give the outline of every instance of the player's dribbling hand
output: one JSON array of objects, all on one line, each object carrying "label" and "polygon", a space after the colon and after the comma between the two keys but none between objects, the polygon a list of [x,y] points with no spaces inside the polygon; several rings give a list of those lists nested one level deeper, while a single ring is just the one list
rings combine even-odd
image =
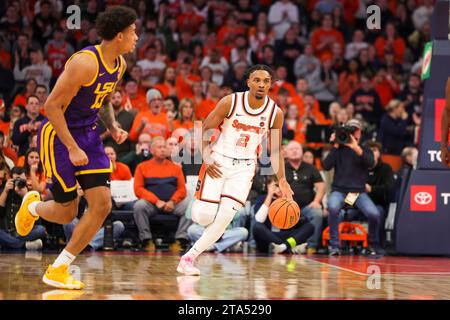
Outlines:
[{"label": "player's dribbling hand", "polygon": [[86,165],[88,164],[89,160],[86,154],[81,148],[77,147],[78,148],[70,149],[69,152],[69,157],[74,166],[81,166]]},{"label": "player's dribbling hand", "polygon": [[447,146],[442,146],[441,149],[441,160],[442,162],[445,166],[450,167],[450,154],[449,150]]},{"label": "player's dribbling hand", "polygon": [[114,127],[111,131],[111,135],[117,144],[122,144],[126,140],[128,136],[128,132],[118,127]]},{"label": "player's dribbling hand", "polygon": [[204,155],[203,158],[206,168],[206,172],[212,179],[221,178],[222,174],[221,170],[219,168],[222,166],[216,162],[211,156]]},{"label": "player's dribbling hand", "polygon": [[206,164],[206,172],[210,177],[214,179],[223,177],[222,176],[222,173],[219,168],[221,166],[216,162],[215,161],[211,164]]}]

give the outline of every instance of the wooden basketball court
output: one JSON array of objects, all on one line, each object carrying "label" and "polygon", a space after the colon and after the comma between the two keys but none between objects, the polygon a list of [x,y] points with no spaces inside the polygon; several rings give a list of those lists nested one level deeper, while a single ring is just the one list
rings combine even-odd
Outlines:
[{"label": "wooden basketball court", "polygon": [[87,287],[82,291],[70,291],[54,289],[43,284],[41,278],[47,266],[56,258],[56,254],[40,253],[1,253],[0,262],[0,299],[17,300],[27,300],[80,299],[84,300],[111,299],[127,300],[200,299],[220,300],[249,299],[450,299],[450,258],[400,257],[389,257],[374,259],[358,256],[329,257],[322,255],[307,256],[289,255],[264,256],[237,254],[216,255],[207,253],[199,258],[198,265],[202,272],[200,277],[183,276],[175,272],[179,257],[175,255],[162,253],[109,252],[103,253],[84,254],[76,258],[74,272],[79,273]]}]

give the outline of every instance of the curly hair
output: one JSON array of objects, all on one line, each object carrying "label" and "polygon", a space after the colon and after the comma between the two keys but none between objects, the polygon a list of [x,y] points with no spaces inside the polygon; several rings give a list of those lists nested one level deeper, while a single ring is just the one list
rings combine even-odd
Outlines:
[{"label": "curly hair", "polygon": [[96,20],[96,27],[97,31],[101,38],[105,40],[111,40],[115,38],[118,33],[123,31],[135,22],[137,18],[136,12],[132,9],[127,7],[121,6],[114,6],[116,7],[109,8],[105,11],[99,14],[98,18]]}]

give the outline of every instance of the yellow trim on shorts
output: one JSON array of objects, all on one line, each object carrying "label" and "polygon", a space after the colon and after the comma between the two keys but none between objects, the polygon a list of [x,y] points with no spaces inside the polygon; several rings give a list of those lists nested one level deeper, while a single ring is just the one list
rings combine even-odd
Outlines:
[{"label": "yellow trim on shorts", "polygon": [[51,134],[54,130],[50,122],[48,122],[43,128],[41,132],[41,142],[40,140],[41,148],[41,160],[43,164],[45,175],[46,178],[51,179],[53,174],[49,156],[50,156],[49,152],[49,148],[50,136]]},{"label": "yellow trim on shorts", "polygon": [[65,69],[69,61],[76,55],[80,53],[87,53],[94,57],[94,58],[96,62],[96,70],[94,78],[89,82],[86,84],[81,85],[84,87],[86,87],[91,86],[96,80],[99,74],[99,64],[98,59],[94,52],[87,50],[81,50],[79,51],[74,53],[66,62],[64,68]]},{"label": "yellow trim on shorts", "polygon": [[56,169],[56,163],[53,150],[54,150],[54,141],[56,136],[56,132],[55,130],[51,130],[51,134],[49,144],[50,142],[50,156],[51,166],[53,170],[54,174],[58,181],[61,185],[65,193],[66,192],[70,192],[74,190],[76,190],[77,186],[76,182],[73,187],[67,187],[63,180],[58,173]]},{"label": "yellow trim on shorts", "polygon": [[97,50],[99,54],[100,59],[107,72],[111,74],[118,70],[118,66],[119,68],[119,64],[117,61],[115,68],[113,69],[109,68],[107,64],[106,64],[104,59],[102,53],[100,45],[96,45],[95,47]]},{"label": "yellow trim on shorts", "polygon": [[110,160],[110,166],[109,168],[99,169],[93,169],[77,171],[75,172],[75,176],[87,174],[102,173],[111,173],[113,170],[112,162]]}]

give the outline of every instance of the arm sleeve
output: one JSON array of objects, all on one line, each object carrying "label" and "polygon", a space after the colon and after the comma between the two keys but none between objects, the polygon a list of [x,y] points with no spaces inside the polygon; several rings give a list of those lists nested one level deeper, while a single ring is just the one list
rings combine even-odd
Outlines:
[{"label": "arm sleeve", "polygon": [[255,215],[255,220],[260,223],[264,223],[266,220],[268,215],[269,209],[269,207],[264,204],[263,203]]},{"label": "arm sleeve", "polygon": [[339,151],[335,148],[333,148],[327,156],[322,161],[322,167],[327,171],[332,169],[335,165],[337,158],[337,151]]}]

